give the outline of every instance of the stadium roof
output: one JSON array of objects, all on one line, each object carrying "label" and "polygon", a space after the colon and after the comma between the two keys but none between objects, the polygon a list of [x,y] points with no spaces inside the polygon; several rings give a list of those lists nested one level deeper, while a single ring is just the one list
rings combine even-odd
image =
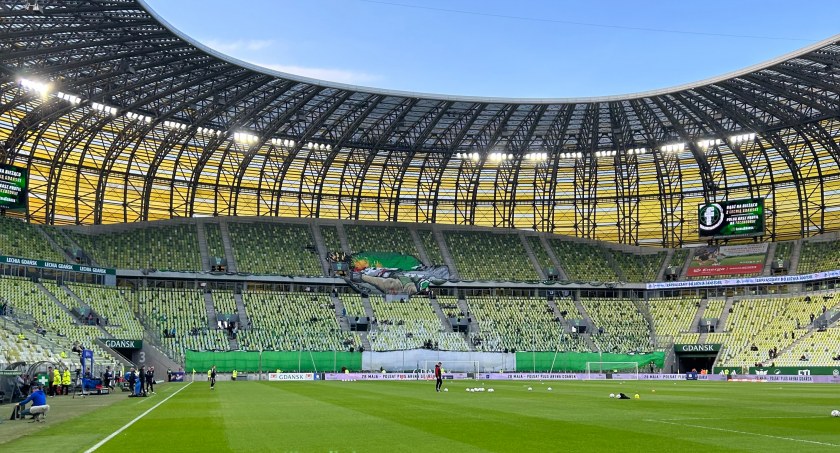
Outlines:
[{"label": "stadium roof", "polygon": [[[697,202],[734,197],[767,197],[772,215],[788,212],[795,224],[784,233],[769,222],[769,238],[808,236],[825,231],[833,207],[840,207],[823,185],[838,176],[837,116],[840,87],[840,35],[760,65],[697,83],[643,93],[582,99],[510,99],[432,95],[350,86],[279,73],[224,56],[178,32],[141,2],[132,0],[0,2],[0,66],[5,120],[8,124],[0,161],[29,166],[33,182],[45,179],[29,209],[32,219],[48,222],[99,223],[209,214],[285,215],[476,224],[544,230],[625,243],[671,245],[689,242]],[[75,192],[62,192],[59,166],[74,166],[79,173],[120,174],[123,198],[108,193],[109,178],[91,178],[88,190],[75,178]],[[78,149],[101,140],[103,154],[91,157]],[[166,180],[168,200],[155,202],[156,191]],[[88,139],[83,134],[108,130],[111,138]],[[121,204],[121,215],[110,215],[107,204]],[[43,136],[52,129],[57,135],[53,143]],[[38,145],[53,149],[39,157]]]}]

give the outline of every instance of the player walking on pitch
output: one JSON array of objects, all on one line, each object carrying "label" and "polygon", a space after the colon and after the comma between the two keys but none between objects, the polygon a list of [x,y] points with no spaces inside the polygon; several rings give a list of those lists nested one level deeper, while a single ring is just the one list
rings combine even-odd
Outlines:
[{"label": "player walking on pitch", "polygon": [[216,369],[215,365],[214,365],[209,372],[210,382],[210,389],[213,390],[215,389],[216,377]]},{"label": "player walking on pitch", "polygon": [[436,381],[436,391],[439,392],[441,391],[442,381],[442,377],[441,362],[438,362],[435,366],[434,373]]}]

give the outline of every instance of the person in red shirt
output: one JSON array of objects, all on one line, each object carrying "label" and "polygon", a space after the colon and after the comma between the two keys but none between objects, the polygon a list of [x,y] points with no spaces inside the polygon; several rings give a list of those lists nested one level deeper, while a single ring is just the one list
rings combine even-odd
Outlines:
[{"label": "person in red shirt", "polygon": [[434,373],[436,381],[436,391],[439,392],[441,391],[442,381],[442,377],[441,362],[438,362],[435,366]]}]

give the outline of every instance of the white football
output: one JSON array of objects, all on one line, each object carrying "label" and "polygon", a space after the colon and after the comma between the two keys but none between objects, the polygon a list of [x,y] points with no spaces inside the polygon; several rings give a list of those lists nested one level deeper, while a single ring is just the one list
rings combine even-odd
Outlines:
[{"label": "white football", "polygon": [[528,387],[528,391],[532,391],[532,388],[530,387]]},{"label": "white football", "polygon": [[614,393],[610,393],[609,396],[609,398],[615,398],[615,394]]},{"label": "white football", "polygon": [[471,392],[471,389],[469,388],[466,389],[467,392]]},{"label": "white football", "polygon": [[490,388],[486,391],[490,392],[494,392],[494,389],[492,388]]},{"label": "white football", "polygon": [[836,410],[832,410],[831,412],[831,416],[833,417],[837,417],[840,416],[840,411]]},{"label": "white football", "polygon": [[547,388],[548,391],[552,391],[552,388],[550,387]]},{"label": "white football", "polygon": [[444,388],[443,390],[444,392],[448,392],[448,388]]}]

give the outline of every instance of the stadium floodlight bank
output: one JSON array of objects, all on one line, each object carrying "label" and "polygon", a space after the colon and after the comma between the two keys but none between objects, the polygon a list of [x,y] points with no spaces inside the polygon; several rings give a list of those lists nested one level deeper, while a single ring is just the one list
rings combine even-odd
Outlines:
[{"label": "stadium floodlight bank", "polygon": [[639,379],[639,374],[638,363],[634,362],[586,362],[586,379],[599,379],[603,375],[618,373],[624,374],[627,379]]},{"label": "stadium floodlight bank", "polygon": [[[457,372],[474,373],[476,374],[481,372],[480,361],[443,361],[442,366],[444,372]],[[430,360],[425,360],[420,370],[424,373],[434,373],[434,368],[438,361]]]}]

